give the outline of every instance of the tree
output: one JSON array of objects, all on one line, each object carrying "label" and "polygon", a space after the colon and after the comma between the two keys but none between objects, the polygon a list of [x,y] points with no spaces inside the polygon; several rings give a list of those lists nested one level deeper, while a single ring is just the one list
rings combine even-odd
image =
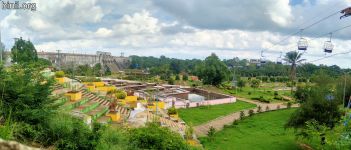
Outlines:
[{"label": "tree", "polygon": [[212,55],[207,57],[203,63],[197,68],[199,77],[201,78],[204,84],[208,84],[212,85],[217,86],[228,79],[229,70],[228,69],[226,65],[222,62],[220,60],[214,53]]},{"label": "tree", "polygon": [[53,83],[53,80],[49,80],[42,75],[39,69],[33,68],[26,65],[26,68],[22,65],[13,65],[8,71],[4,71],[0,78],[0,86],[2,90],[1,95],[1,107],[0,112],[1,116],[7,116],[11,113],[11,117],[14,121],[18,121],[25,122],[31,124],[37,124],[46,120],[50,116],[51,112],[50,104],[54,101],[48,97],[51,93],[50,87]]},{"label": "tree", "polygon": [[241,91],[242,89],[242,88],[246,86],[246,82],[244,80],[240,79],[237,84],[237,85],[240,89]]},{"label": "tree", "polygon": [[34,46],[31,41],[27,41],[22,39],[23,38],[20,38],[16,40],[14,45],[11,50],[11,54],[12,60],[13,62],[22,63],[26,63],[36,61],[38,60],[37,52]]},{"label": "tree", "polygon": [[287,127],[299,128],[303,128],[305,124],[305,122],[313,120],[317,121],[319,124],[323,125],[323,124],[332,129],[335,125],[340,119],[342,114],[338,106],[340,101],[338,101],[334,99],[328,99],[328,96],[333,94],[329,89],[328,87],[314,87],[309,94],[305,103],[302,103],[300,107],[290,118],[286,126]]},{"label": "tree", "polygon": [[260,85],[260,80],[256,79],[252,79],[254,80],[251,80],[251,87],[255,89],[259,87]]},{"label": "tree", "polygon": [[285,61],[291,64],[290,71],[290,77],[291,81],[295,81],[296,77],[296,68],[298,64],[305,60],[306,59],[301,59],[302,55],[302,53],[300,53],[293,51],[289,51],[291,52],[286,53],[284,60]]}]

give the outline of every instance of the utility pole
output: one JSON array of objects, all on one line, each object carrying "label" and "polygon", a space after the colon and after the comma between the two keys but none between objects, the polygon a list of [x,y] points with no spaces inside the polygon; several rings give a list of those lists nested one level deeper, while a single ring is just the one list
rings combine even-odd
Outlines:
[{"label": "utility pole", "polygon": [[57,64],[59,69],[61,70],[61,59],[60,54],[61,50],[57,50]]}]

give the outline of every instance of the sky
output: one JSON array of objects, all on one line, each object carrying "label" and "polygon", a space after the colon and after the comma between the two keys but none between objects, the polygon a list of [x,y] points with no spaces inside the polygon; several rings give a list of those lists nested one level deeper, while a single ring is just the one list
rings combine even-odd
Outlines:
[{"label": "sky", "polygon": [[[188,59],[196,58],[203,59],[215,52],[221,59],[228,59],[236,57],[258,59],[262,56],[260,51],[264,50],[263,56],[272,61],[276,61],[280,55],[297,49],[297,42],[301,36],[309,40],[309,47],[303,56],[308,62],[330,55],[323,52],[323,43],[330,38],[327,33],[351,24],[351,17],[340,19],[341,14],[337,12],[351,5],[351,0],[221,0],[92,0],[32,0],[19,2],[36,3],[36,11],[26,10],[1,9],[4,1],[1,1],[0,12],[2,41],[9,50],[14,43],[14,38],[19,37],[31,40],[35,45],[37,51],[47,51],[54,52],[59,49],[64,52],[93,54],[97,51],[107,51],[116,56],[123,52],[125,56],[134,55],[158,57],[162,55],[175,58]],[[332,33],[332,41],[335,46],[334,53],[339,53],[351,51],[351,27]],[[334,55],[336,56],[314,62],[315,64],[338,65],[344,68],[351,68],[351,54]],[[289,36],[329,15],[330,17],[294,36]],[[7,0],[11,3],[16,0]]]}]

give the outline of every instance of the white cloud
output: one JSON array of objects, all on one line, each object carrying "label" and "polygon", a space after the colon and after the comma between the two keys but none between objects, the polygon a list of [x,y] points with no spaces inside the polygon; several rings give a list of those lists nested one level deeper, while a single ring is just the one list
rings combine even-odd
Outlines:
[{"label": "white cloud", "polygon": [[[169,0],[165,1],[155,0],[136,1],[118,0],[88,0],[84,1],[53,0],[49,1],[41,0],[35,0],[38,8],[36,12],[24,11],[11,11],[5,18],[1,18],[1,25],[4,29],[5,38],[8,47],[13,42],[12,38],[21,36],[25,39],[29,38],[35,43],[38,50],[53,51],[60,49],[66,52],[94,53],[98,50],[109,51],[118,56],[121,51],[128,55],[158,56],[163,55],[180,58],[204,58],[214,52],[222,58],[231,58],[235,57],[246,58],[260,58],[260,50],[267,50],[264,55],[274,61],[280,54],[296,49],[296,43],[299,37],[292,37],[278,45],[274,45],[285,37],[286,33],[296,31],[301,23],[305,23],[303,26],[313,22],[350,3],[345,0],[335,0],[317,1],[315,5],[306,0],[304,3],[294,6],[289,5],[289,0],[254,0],[250,1],[228,0],[207,1],[193,0]],[[304,35],[313,36],[349,24],[349,18],[340,21],[337,16],[306,31]],[[340,39],[333,39],[336,53],[351,50],[350,30],[345,30],[334,35]],[[325,56],[322,50],[322,46],[325,39],[310,40],[310,46],[304,57],[310,60]],[[321,63],[342,65],[351,67],[347,59],[350,55],[343,55],[321,61]],[[320,18],[315,18],[308,22],[305,21],[320,13]],[[331,7],[333,3],[338,3],[336,8]]]}]

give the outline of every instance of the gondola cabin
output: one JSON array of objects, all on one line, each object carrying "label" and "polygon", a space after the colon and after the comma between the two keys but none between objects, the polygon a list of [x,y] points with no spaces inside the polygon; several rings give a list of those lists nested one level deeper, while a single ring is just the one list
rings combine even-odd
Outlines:
[{"label": "gondola cabin", "polygon": [[307,50],[308,44],[307,40],[304,38],[300,38],[300,40],[298,42],[298,50],[303,50],[303,51]]},{"label": "gondola cabin", "polygon": [[332,51],[334,47],[334,46],[331,41],[326,41],[324,44],[324,52],[327,53],[332,53]]}]

